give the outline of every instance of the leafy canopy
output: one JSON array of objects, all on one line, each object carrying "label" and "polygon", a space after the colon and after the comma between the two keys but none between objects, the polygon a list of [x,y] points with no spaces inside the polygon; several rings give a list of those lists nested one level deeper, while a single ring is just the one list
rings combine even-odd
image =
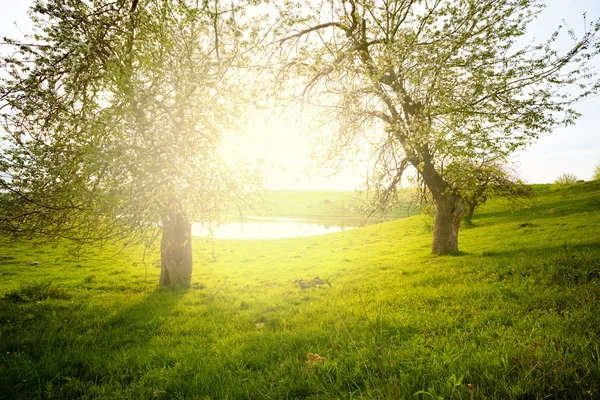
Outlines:
[{"label": "leafy canopy", "polygon": [[224,134],[234,129],[250,97],[239,72],[243,67],[252,29],[242,5],[229,4],[222,10],[218,2],[147,0],[142,2],[97,0],[37,0],[30,11],[37,31],[24,43],[9,41],[16,52],[3,60],[6,75],[0,89],[2,126],[7,133],[3,136],[0,163],[0,184],[2,208],[0,228],[15,235],[41,234],[47,237],[63,237],[82,243],[103,242],[110,239],[151,240],[155,229],[171,211],[195,221],[215,220],[224,212],[226,205],[239,198],[253,181],[251,173],[234,173],[220,157],[219,148]]},{"label": "leafy canopy", "polygon": [[[320,107],[329,124],[326,135],[330,137],[329,157],[344,156],[352,145],[364,145],[363,137],[367,137],[371,144],[373,173],[370,177],[370,186],[380,193],[383,202],[400,183],[403,173],[411,167],[419,173],[435,197],[458,189],[443,175],[444,166],[464,160],[475,160],[487,157],[502,160],[558,125],[573,123],[578,114],[570,104],[598,91],[598,83],[588,63],[598,52],[599,21],[588,23],[579,37],[560,28],[544,42],[532,42],[527,36],[527,26],[540,15],[545,2],[534,0],[381,0],[338,0],[292,3],[282,12],[285,19],[279,30],[286,69],[291,76],[303,75],[299,99]],[[560,40],[567,34],[573,45],[561,52]]]}]

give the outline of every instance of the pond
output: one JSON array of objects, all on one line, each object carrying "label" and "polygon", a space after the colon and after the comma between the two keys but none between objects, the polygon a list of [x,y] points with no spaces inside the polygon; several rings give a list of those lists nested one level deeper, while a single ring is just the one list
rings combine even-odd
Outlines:
[{"label": "pond", "polygon": [[[247,240],[264,239],[278,239],[299,237],[314,236],[343,231],[350,230],[359,226],[360,222],[360,218],[293,218],[246,217],[243,221],[230,222],[224,223],[213,229],[214,237],[220,239],[243,239]],[[210,232],[210,228],[206,225],[199,223],[194,223],[192,229],[192,235],[204,237],[208,236]]]}]

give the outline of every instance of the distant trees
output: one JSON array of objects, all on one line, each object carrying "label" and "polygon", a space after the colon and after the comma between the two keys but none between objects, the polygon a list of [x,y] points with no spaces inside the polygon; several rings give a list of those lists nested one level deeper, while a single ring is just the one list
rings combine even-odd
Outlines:
[{"label": "distant trees", "polygon": [[479,206],[484,204],[489,198],[495,195],[500,196],[516,201],[521,198],[527,197],[532,195],[532,190],[516,177],[516,173],[511,169],[509,165],[492,158],[483,157],[478,160],[468,160],[458,163],[453,163],[445,167],[444,174],[453,187],[456,187],[465,202],[465,209],[463,217],[463,221],[467,224],[471,224],[474,212]]},{"label": "distant trees", "polygon": [[[431,194],[436,211],[432,248],[434,254],[457,253],[459,226],[467,206],[460,188],[443,172],[444,166],[490,154],[504,158],[558,124],[572,123],[578,114],[569,107],[573,102],[597,92],[598,86],[588,73],[587,64],[599,51],[597,34],[600,29],[600,22],[589,23],[580,39],[573,36],[572,47],[561,53],[557,48],[558,32],[543,43],[516,46],[525,35],[528,24],[539,15],[544,2],[535,0],[398,0],[384,1],[362,0],[308,0],[301,2],[290,2],[281,7],[281,23],[276,30],[281,58],[278,68],[279,77],[287,75],[295,83],[299,75],[304,77],[300,98],[306,103],[320,107],[332,126],[330,155],[345,154],[353,143],[371,143],[377,172],[370,177],[381,204],[388,202],[408,169],[415,170]],[[578,91],[565,91],[566,87],[579,87]]]},{"label": "distant trees", "polygon": [[558,176],[556,180],[554,181],[554,185],[559,186],[563,186],[572,185],[576,183],[578,178],[575,174],[569,173],[562,173],[562,174]]},{"label": "distant trees", "polygon": [[25,42],[7,41],[16,52],[2,60],[4,78],[0,88],[1,123],[5,131],[0,148],[0,231],[16,237],[40,237],[69,240],[81,245],[97,245],[117,240],[125,244],[142,242],[149,245],[162,231],[161,248],[162,268],[160,284],[189,284],[192,268],[191,221],[217,220],[231,201],[238,202],[252,185],[251,174],[233,173],[219,155],[219,147],[224,133],[234,128],[249,100],[244,83],[235,71],[242,67],[253,29],[242,23],[243,6],[228,2],[223,8],[219,1],[121,0],[47,0],[35,2],[30,12],[37,32]]}]

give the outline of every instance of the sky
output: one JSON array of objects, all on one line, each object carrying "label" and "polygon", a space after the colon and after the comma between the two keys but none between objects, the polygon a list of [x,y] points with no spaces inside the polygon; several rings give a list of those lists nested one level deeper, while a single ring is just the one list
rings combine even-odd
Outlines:
[{"label": "sky", "polygon": [[[541,135],[537,142],[525,150],[518,153],[514,158],[521,178],[530,183],[551,183],[561,174],[566,172],[575,174],[579,179],[587,180],[591,179],[595,165],[600,164],[600,96],[594,98],[590,97],[573,106],[582,115],[573,126],[558,128],[548,134]],[[541,39],[548,37],[557,26],[566,22],[567,26],[579,33],[583,31],[583,13],[587,11],[587,21],[597,20],[600,16],[600,0],[549,0],[542,16],[531,27],[531,35]],[[600,58],[593,61],[596,68],[600,73]]]},{"label": "sky", "polygon": [[[229,139],[224,152],[232,157],[244,159],[253,164],[260,160],[264,173],[267,189],[322,190],[354,190],[360,186],[367,172],[366,165],[359,162],[345,168],[339,173],[332,176],[325,170],[317,168],[313,156],[312,137],[298,133],[306,130],[292,119],[287,118],[265,117],[250,126],[245,134]],[[557,128],[550,133],[542,135],[536,143],[514,155],[512,160],[520,177],[528,183],[552,183],[561,173],[571,173],[584,180],[591,179],[595,165],[600,164],[600,96],[586,99],[574,106],[582,115],[573,126]],[[548,0],[546,8],[540,18],[529,27],[528,38],[542,40],[548,37],[558,25],[564,24],[578,33],[583,31],[583,13],[587,12],[587,22],[600,18],[600,0]],[[0,0],[0,37],[20,38],[32,30],[27,12],[31,0]],[[600,72],[600,58],[593,63]]]}]

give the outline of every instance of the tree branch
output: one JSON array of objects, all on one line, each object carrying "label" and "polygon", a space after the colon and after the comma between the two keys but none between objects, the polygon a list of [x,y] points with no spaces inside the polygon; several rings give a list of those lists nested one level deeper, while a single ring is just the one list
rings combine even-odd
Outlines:
[{"label": "tree branch", "polygon": [[282,39],[277,43],[281,44],[287,41],[299,37],[303,36],[312,32],[330,27],[336,27],[341,29],[347,31],[349,28],[342,24],[338,22],[330,22],[311,27],[299,32],[295,34],[289,36]]}]

